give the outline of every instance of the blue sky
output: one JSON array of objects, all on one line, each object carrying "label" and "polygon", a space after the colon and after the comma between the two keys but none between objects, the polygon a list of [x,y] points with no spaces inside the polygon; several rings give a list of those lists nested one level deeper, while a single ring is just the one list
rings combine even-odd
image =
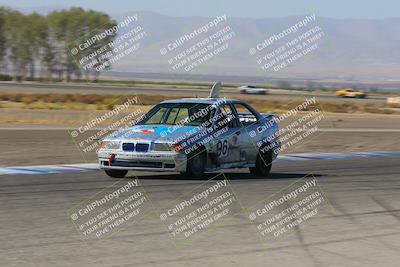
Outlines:
[{"label": "blue sky", "polygon": [[338,18],[375,18],[400,17],[400,0],[386,0],[382,1],[374,0],[268,0],[195,0],[116,0],[112,1],[108,0],[70,0],[66,1],[52,0],[36,0],[32,1],[24,0],[16,0],[8,1],[0,0],[0,5],[19,8],[27,11],[38,10],[47,10],[49,7],[57,9],[64,7],[79,6],[105,12],[111,14],[118,14],[130,11],[154,11],[165,15],[178,16],[214,16],[224,13],[232,17],[251,17],[255,18],[270,17],[277,17],[315,13],[319,16]]}]

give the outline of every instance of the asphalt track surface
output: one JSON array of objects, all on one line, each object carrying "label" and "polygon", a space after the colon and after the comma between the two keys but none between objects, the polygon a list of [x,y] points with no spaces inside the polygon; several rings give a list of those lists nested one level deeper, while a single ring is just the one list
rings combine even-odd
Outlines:
[{"label": "asphalt track surface", "polygon": [[[115,94],[119,95],[124,94],[164,95],[173,96],[194,96],[206,97],[209,95],[210,89],[197,89],[148,87],[142,88],[118,86],[106,85],[69,84],[47,84],[25,83],[0,83],[0,92],[8,93],[11,91],[14,93],[56,93],[101,94]],[[322,100],[340,102],[347,101],[359,103],[386,103],[386,97],[376,96],[370,96],[364,99],[346,98],[346,99],[337,97],[330,93],[318,94],[313,94],[306,92],[303,93],[286,91],[287,92],[270,90],[268,94],[264,96],[256,95],[245,95],[241,94],[235,89],[231,90],[222,90],[222,95],[227,97],[236,98],[242,98],[243,96],[254,99],[267,98],[273,100],[280,100],[297,98],[298,96],[307,97],[317,96],[320,101]]]},{"label": "asphalt track surface", "polygon": [[[100,171],[41,175],[0,175],[0,266],[235,266],[398,266],[400,255],[400,157],[280,162],[273,165],[271,179],[253,178],[245,170],[234,170],[226,173],[227,180],[239,200],[246,209],[301,178],[312,173],[325,193],[331,208],[323,211],[320,215],[291,230],[290,234],[273,242],[265,242],[259,239],[254,224],[249,220],[248,215],[237,210],[223,221],[198,234],[194,240],[175,245],[159,217],[159,208],[212,178],[214,174],[205,175],[203,180],[188,180],[174,174],[140,173],[138,179],[154,206],[145,218],[132,225],[126,227],[111,237],[103,239],[89,247],[82,239],[67,213],[71,207],[112,185],[119,180],[111,179]],[[122,181],[135,181],[135,173],[130,173],[129,178]]]}]

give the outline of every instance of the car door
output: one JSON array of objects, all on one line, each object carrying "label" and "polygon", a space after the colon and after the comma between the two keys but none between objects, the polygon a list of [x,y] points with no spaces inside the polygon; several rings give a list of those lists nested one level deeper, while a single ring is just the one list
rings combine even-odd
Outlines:
[{"label": "car door", "polygon": [[259,119],[256,114],[243,103],[234,103],[233,105],[236,116],[239,126],[238,130],[239,134],[237,134],[239,140],[241,160],[252,164],[255,160],[258,152],[257,142],[261,139],[261,135],[255,134],[253,137],[253,133],[257,133],[258,121]]},{"label": "car door", "polygon": [[232,163],[240,161],[240,146],[239,142],[240,128],[237,121],[235,114],[231,105],[229,104],[225,104],[220,106],[218,111],[216,115],[217,119],[214,123],[214,131],[213,135],[214,137],[212,150],[215,152],[218,165],[220,165],[228,163]]}]

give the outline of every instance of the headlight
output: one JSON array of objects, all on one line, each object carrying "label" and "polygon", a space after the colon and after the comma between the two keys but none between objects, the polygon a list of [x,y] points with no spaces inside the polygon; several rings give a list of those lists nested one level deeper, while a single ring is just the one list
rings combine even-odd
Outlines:
[{"label": "headlight", "polygon": [[169,144],[165,143],[154,143],[153,150],[156,151],[171,151],[171,146]]},{"label": "headlight", "polygon": [[102,141],[100,145],[100,149],[119,149],[120,147],[120,141]]}]

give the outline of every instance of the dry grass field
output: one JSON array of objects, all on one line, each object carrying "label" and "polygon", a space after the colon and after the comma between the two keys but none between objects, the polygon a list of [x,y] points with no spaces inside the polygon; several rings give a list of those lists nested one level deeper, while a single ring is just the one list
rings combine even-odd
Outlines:
[{"label": "dry grass field", "polygon": [[[120,96],[116,95],[94,94],[67,94],[55,93],[51,94],[39,93],[2,93],[0,96],[0,108],[56,110],[111,110],[116,105],[120,105],[129,98],[137,97],[138,101],[138,105],[154,105],[164,100],[180,98],[188,96],[141,95],[126,95]],[[385,103],[359,103],[331,101],[324,100],[320,101],[318,99],[318,103],[325,112],[340,113],[372,113],[389,114],[400,113],[400,111],[394,109],[389,105]],[[264,99],[262,100],[250,99],[245,100],[261,112],[273,112],[277,113],[284,112],[295,107],[305,99],[300,97],[289,101]]]}]

